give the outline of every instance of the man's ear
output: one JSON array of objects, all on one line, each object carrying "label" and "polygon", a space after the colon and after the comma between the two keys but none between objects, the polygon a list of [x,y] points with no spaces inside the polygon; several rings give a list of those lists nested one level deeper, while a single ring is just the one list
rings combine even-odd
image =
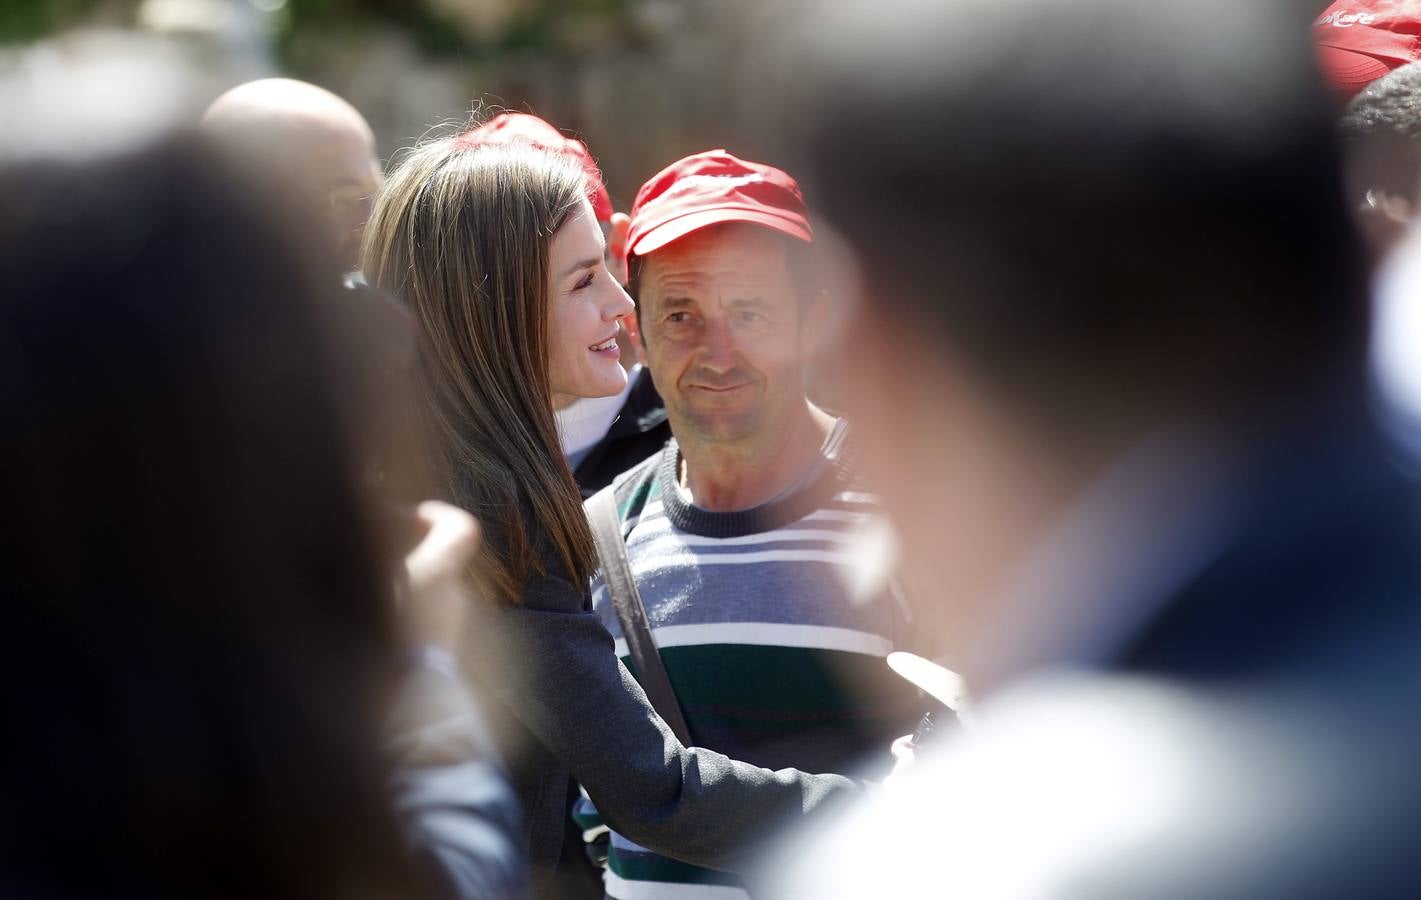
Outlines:
[{"label": "man's ear", "polygon": [[1366,241],[1370,254],[1376,262],[1384,258],[1409,229],[1415,210],[1407,197],[1373,186],[1365,191],[1361,200],[1354,208],[1355,219]]},{"label": "man's ear", "polygon": [[641,337],[639,317],[640,309],[639,303],[633,314],[622,319],[622,332],[626,339],[623,347],[624,353],[630,351],[630,359],[643,364],[647,362],[645,348]]},{"label": "man's ear", "polygon": [[607,252],[609,269],[618,282],[624,286],[628,284],[629,278],[628,255],[628,239],[631,220],[627,213],[614,213],[609,222],[610,227],[607,237]]},{"label": "man's ear", "polygon": [[1371,188],[1364,193],[1363,212],[1383,216],[1398,225],[1409,225],[1414,213],[1410,200],[1403,196],[1378,188]]}]

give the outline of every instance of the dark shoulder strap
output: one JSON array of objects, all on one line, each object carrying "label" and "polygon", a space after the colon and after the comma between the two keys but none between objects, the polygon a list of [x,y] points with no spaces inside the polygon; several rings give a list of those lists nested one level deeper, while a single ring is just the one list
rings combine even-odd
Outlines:
[{"label": "dark shoulder strap", "polygon": [[692,746],[689,730],[650,629],[645,610],[633,577],[622,535],[613,486],[608,485],[587,501],[586,508],[593,537],[607,586],[641,684],[652,706],[685,746]]}]

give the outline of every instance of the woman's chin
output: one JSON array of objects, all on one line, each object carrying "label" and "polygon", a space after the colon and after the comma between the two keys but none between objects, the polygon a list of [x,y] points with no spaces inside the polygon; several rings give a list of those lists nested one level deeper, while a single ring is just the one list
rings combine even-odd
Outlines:
[{"label": "woman's chin", "polygon": [[626,387],[628,380],[626,372],[617,363],[615,375],[609,374],[608,378],[603,382],[599,393],[590,396],[603,397],[614,396],[620,393]]},{"label": "woman's chin", "polygon": [[597,378],[590,378],[578,385],[574,395],[579,398],[588,399],[603,398],[619,394],[627,386],[627,375],[620,365],[615,364],[615,372],[599,373]]}]

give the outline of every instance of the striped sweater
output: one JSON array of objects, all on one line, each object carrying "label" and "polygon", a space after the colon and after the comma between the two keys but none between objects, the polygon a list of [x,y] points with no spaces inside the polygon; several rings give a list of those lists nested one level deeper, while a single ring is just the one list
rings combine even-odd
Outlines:
[{"label": "striped sweater", "polygon": [[[615,490],[630,562],[659,648],[696,744],[760,766],[879,777],[887,771],[890,740],[911,730],[921,710],[916,691],[890,674],[882,659],[889,651],[908,647],[909,625],[902,598],[887,588],[858,590],[863,532],[880,521],[877,499],[861,490],[854,473],[852,443],[803,488],[754,510],[726,513],[709,512],[687,503],[676,483],[680,454],[673,438],[660,453],[617,479]],[[622,900],[642,898],[746,898],[736,876],[674,861],[612,834],[606,881],[607,895]],[[635,672],[605,586],[599,578],[593,585],[593,605],[616,640],[617,652]],[[574,813],[578,826],[591,838],[603,828],[594,806],[584,796]]]}]

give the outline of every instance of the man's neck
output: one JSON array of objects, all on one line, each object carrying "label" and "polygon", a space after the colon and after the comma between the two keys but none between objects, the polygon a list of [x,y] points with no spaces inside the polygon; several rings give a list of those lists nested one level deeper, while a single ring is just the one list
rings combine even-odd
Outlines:
[{"label": "man's neck", "polygon": [[837,420],[805,400],[787,424],[768,439],[734,442],[678,441],[683,460],[684,486],[695,505],[710,511],[725,512],[751,509],[774,498],[791,486],[813,463]]}]

